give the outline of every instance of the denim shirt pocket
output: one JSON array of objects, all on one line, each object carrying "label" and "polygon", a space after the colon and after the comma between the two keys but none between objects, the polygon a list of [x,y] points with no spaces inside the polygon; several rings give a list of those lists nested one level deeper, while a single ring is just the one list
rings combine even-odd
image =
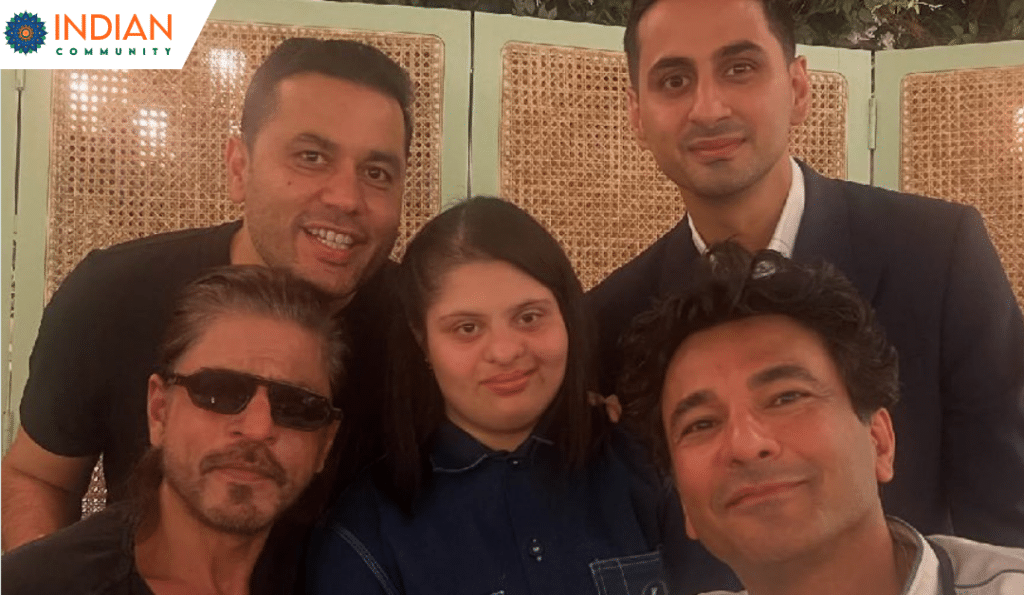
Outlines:
[{"label": "denim shirt pocket", "polygon": [[647,553],[595,561],[589,565],[599,595],[667,595],[668,591],[665,583],[660,550]]}]

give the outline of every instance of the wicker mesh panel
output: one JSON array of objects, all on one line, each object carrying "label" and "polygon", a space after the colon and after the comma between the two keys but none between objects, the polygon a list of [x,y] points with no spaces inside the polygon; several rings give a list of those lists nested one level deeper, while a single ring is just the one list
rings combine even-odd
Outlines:
[{"label": "wicker mesh panel", "polygon": [[989,233],[1006,269],[1019,303],[1024,304],[1024,66],[913,74],[904,78],[902,88],[901,187],[903,191],[938,197],[975,206],[983,216]]},{"label": "wicker mesh panel", "polygon": [[845,179],[847,175],[847,125],[846,118],[849,92],[846,79],[840,73],[812,71],[809,73],[811,86],[811,103],[807,117],[804,123],[791,129],[790,146],[793,155],[803,160],[821,174],[832,178]]},{"label": "wicker mesh panel", "polygon": [[416,88],[414,111],[415,124],[407,176],[403,219],[396,255],[415,229],[436,212],[440,203],[440,159],[443,68],[443,42],[434,36],[299,27],[208,22],[182,70],[82,71],[54,71],[53,78],[51,165],[46,275],[48,297],[69,271],[92,249],[170,230],[203,226],[240,217],[241,210],[227,199],[223,149],[230,134],[237,132],[243,96],[253,71],[282,39],[298,36],[355,39],[378,47],[408,70]]},{"label": "wicker mesh panel", "polygon": [[[500,163],[501,195],[525,208],[546,225],[565,247],[585,288],[589,288],[644,249],[681,219],[683,212],[678,190],[658,169],[651,155],[638,147],[629,124],[625,91],[629,79],[623,52],[549,46],[514,42],[504,46]],[[813,72],[814,105],[807,123],[793,131],[793,152],[827,175],[846,176],[846,81],[840,74]]]},{"label": "wicker mesh panel", "polygon": [[[347,31],[328,29],[210,22],[206,25],[182,70],[86,71],[54,71],[53,80],[50,193],[46,269],[48,298],[71,269],[92,249],[171,230],[203,226],[238,218],[242,211],[227,199],[223,149],[229,135],[236,133],[245,89],[254,70],[282,39],[298,36],[353,39],[375,45],[407,69],[415,85],[414,130],[406,180],[403,219],[395,252],[396,257],[416,229],[437,212],[440,201],[440,160],[443,69],[443,42],[436,36]],[[103,508],[106,499],[101,460],[96,466],[82,509],[86,516]]]}]

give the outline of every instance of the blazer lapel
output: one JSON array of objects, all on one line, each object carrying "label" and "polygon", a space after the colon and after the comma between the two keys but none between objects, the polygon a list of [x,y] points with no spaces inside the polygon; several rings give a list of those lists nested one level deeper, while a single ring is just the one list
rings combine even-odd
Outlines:
[{"label": "blazer lapel", "polygon": [[805,178],[805,207],[794,248],[793,259],[805,263],[816,263],[823,260],[832,263],[855,285],[863,297],[873,302],[882,272],[882,262],[859,262],[853,240],[855,233],[851,219],[850,202],[845,195],[847,183],[821,176],[804,163],[798,161]]},{"label": "blazer lapel", "polygon": [[684,215],[678,224],[669,232],[668,243],[665,251],[666,257],[661,260],[658,276],[657,292],[659,296],[664,296],[681,293],[687,290],[693,282],[695,270],[699,255],[693,242],[688,220],[688,215]]}]

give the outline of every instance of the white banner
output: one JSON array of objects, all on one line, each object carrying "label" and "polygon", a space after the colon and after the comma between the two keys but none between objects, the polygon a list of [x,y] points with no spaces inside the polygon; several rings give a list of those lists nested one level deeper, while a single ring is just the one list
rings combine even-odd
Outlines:
[{"label": "white banner", "polygon": [[174,2],[142,0],[35,0],[31,3],[5,2],[10,8],[0,8],[0,24],[4,31],[4,42],[0,49],[0,68],[9,69],[181,69],[216,0],[189,0]]}]

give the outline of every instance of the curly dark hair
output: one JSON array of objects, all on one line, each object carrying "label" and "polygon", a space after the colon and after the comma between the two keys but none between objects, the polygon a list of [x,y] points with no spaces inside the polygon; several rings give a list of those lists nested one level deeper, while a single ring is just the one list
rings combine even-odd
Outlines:
[{"label": "curly dark hair", "polygon": [[712,246],[704,258],[699,272],[700,278],[688,293],[670,297],[636,318],[624,339],[625,363],[619,382],[619,394],[627,405],[624,418],[649,444],[662,468],[668,469],[668,447],[661,420],[661,400],[668,364],[682,343],[696,333],[730,322],[755,316],[783,315],[812,331],[821,339],[839,371],[857,416],[864,422],[879,408],[890,408],[897,402],[899,394],[897,354],[876,322],[873,311],[851,283],[831,264],[799,265],[770,249],[751,254],[736,243],[726,242]]}]

